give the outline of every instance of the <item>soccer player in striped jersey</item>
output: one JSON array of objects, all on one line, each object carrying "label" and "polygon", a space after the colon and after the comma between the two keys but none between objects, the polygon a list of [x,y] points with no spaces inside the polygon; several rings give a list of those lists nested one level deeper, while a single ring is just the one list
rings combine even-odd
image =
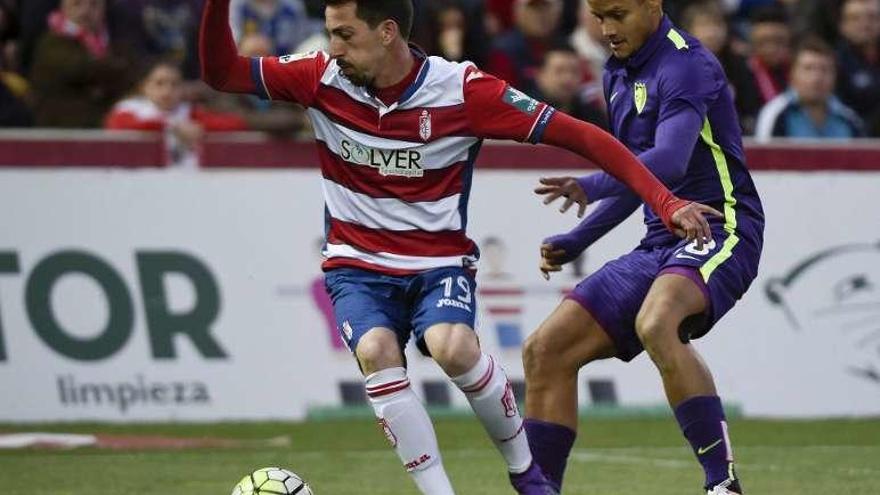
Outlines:
[{"label": "soccer player in striped jersey", "polygon": [[[577,372],[585,363],[614,356],[628,362],[645,349],[660,372],[668,400],[683,431],[705,472],[705,489],[712,495],[742,494],[742,488],[733,468],[733,455],[722,405],[709,370],[689,341],[706,334],[746,291],[757,272],[763,241],[764,217],[759,197],[746,166],[738,121],[725,75],[717,59],[694,38],[673,26],[663,13],[661,0],[588,0],[589,7],[599,22],[612,52],[604,72],[604,89],[613,133],[678,195],[724,210],[724,218],[711,218],[712,240],[704,244],[681,240],[668,233],[660,218],[645,207],[646,236],[634,251],[608,263],[581,282],[528,340],[523,350],[526,375],[526,430],[536,461],[558,489],[577,426]],[[542,248],[542,270],[547,274],[556,271],[637,210],[642,201],[607,173],[598,173],[577,179],[562,177],[544,179],[535,192],[546,195],[545,204],[564,196],[584,207],[587,203],[602,200],[596,210],[571,232],[546,239]]]},{"label": "soccer player in striped jersey", "polygon": [[230,0],[206,0],[200,43],[204,79],[218,90],[259,94],[262,98],[294,101],[306,107],[314,128],[322,171],[326,222],[325,279],[342,335],[364,374],[368,398],[387,437],[422,494],[452,495],[429,416],[409,385],[402,349],[412,335],[423,353],[431,356],[464,394],[506,462],[513,487],[521,494],[540,495],[556,493],[532,458],[510,384],[495,358],[482,353],[474,331],[476,246],[466,235],[467,209],[474,161],[483,137],[554,144],[585,156],[636,191],[677,234],[702,242],[711,234],[705,215],[721,215],[715,209],[676,198],[616,140],[599,129],[554,110],[467,63],[455,63],[427,55],[407,42],[412,22],[412,0],[326,0],[326,26],[330,39],[329,51],[250,59],[237,55],[228,20]]}]

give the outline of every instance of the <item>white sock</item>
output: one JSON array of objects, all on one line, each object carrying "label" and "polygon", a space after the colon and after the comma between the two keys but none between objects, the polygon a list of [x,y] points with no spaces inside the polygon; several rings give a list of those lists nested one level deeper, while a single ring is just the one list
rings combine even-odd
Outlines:
[{"label": "white sock", "polygon": [[464,392],[474,411],[495,445],[507,462],[509,472],[520,473],[528,469],[532,461],[532,457],[523,427],[523,421],[518,410],[512,389],[504,371],[490,355],[482,354],[480,359],[472,369],[462,375],[452,378],[453,382]]},{"label": "white sock", "polygon": [[455,495],[443,466],[433,426],[424,406],[412,390],[404,368],[394,367],[373,373],[365,378],[367,395],[386,436],[422,493],[428,495]]}]

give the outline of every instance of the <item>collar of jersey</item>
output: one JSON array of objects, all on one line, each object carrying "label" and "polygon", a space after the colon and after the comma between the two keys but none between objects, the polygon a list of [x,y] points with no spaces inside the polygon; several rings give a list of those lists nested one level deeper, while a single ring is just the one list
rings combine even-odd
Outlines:
[{"label": "collar of jersey", "polygon": [[417,64],[421,60],[421,66],[415,80],[408,86],[399,99],[399,100],[386,107],[383,102],[379,100],[368,91],[367,92],[371,98],[379,103],[380,107],[380,115],[391,111],[403,104],[410,99],[423,84],[426,78],[429,68],[429,59],[427,55],[421,48],[410,42],[409,48]]},{"label": "collar of jersey", "polygon": [[628,68],[631,69],[637,69],[644,65],[647,61],[657,50],[666,39],[668,33],[673,27],[670,19],[664,14],[657,29],[634,54],[624,60],[620,60],[612,56],[608,61],[607,68],[611,70]]}]

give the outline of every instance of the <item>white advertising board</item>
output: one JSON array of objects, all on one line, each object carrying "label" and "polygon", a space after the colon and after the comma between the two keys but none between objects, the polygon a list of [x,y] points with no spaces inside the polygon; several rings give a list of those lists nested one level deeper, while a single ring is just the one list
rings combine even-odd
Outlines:
[{"label": "white advertising board", "polygon": [[[318,248],[323,230],[323,205],[316,171],[227,171],[187,173],[164,171],[7,170],[0,172],[0,387],[0,421],[87,420],[129,421],[303,418],[308,407],[340,405],[340,383],[359,381],[357,366],[337,337],[322,284]],[[745,414],[779,416],[880,415],[880,218],[870,203],[880,192],[880,173],[768,173],[754,174],[767,212],[766,243],[759,276],[744,299],[697,346],[712,368],[724,400],[741,404]],[[557,304],[563,292],[608,260],[631,250],[642,233],[640,213],[589,249],[577,272],[571,266],[546,283],[536,269],[539,240],[572,227],[576,218],[543,206],[531,191],[538,176],[549,172],[490,170],[475,174],[468,230],[484,251],[479,277],[479,330],[485,349],[499,356],[512,379],[521,379],[520,343]],[[656,371],[645,355],[628,364],[612,361],[593,363],[582,370],[581,381],[597,379],[611,382],[621,405],[660,404],[664,397]],[[436,365],[410,351],[410,372],[416,384],[443,379]],[[451,402],[464,406],[465,400],[454,391]]]}]

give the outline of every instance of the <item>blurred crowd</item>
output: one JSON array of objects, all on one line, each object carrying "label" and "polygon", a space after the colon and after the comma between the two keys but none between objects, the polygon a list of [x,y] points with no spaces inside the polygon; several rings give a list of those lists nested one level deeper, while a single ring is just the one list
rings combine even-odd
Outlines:
[{"label": "blurred crowd", "polygon": [[[170,164],[194,164],[199,144],[207,131],[258,130],[284,137],[307,131],[302,109],[292,105],[263,101],[251,96],[218,94],[199,81],[197,38],[203,0],[0,0],[0,127],[98,128],[144,130],[165,133]],[[745,134],[764,140],[773,137],[838,138],[880,136],[880,0],[666,0],[663,7],[676,24],[696,37],[719,58],[726,71]],[[607,126],[600,72],[608,53],[599,27],[584,0],[414,0],[416,11],[413,41],[427,52],[453,60],[469,60],[532,95],[582,119]],[[250,56],[280,55],[325,48],[321,0],[231,0],[231,25],[241,53]]]}]

